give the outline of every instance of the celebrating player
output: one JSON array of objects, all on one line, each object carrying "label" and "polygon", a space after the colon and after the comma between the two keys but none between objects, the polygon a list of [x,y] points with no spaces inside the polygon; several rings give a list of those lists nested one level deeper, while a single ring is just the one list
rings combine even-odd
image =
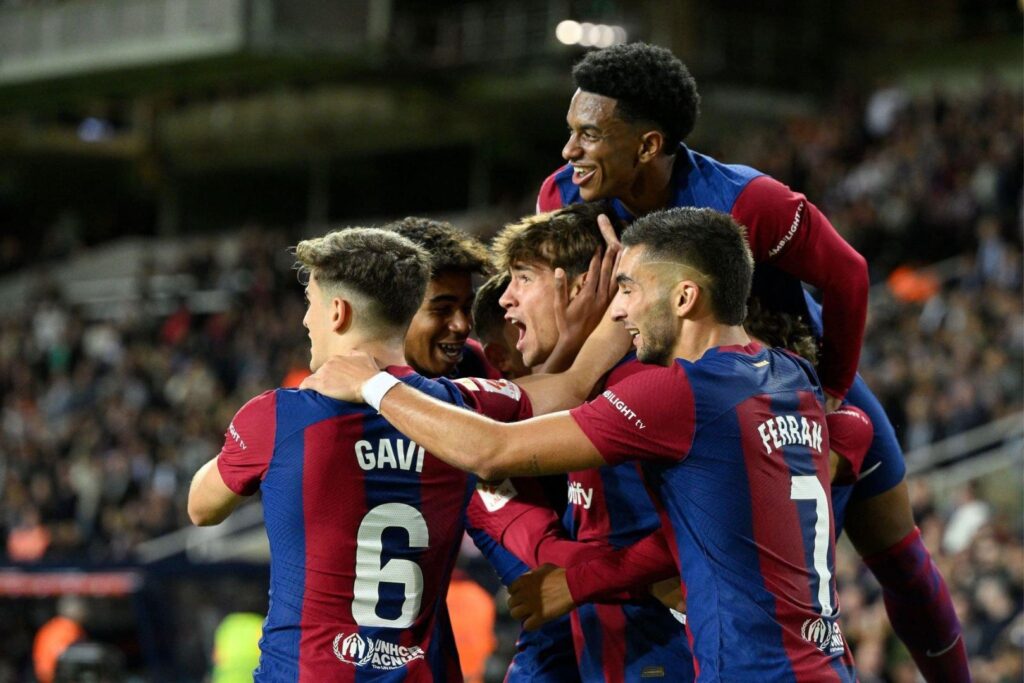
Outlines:
[{"label": "celebrating player", "polygon": [[[753,264],[742,230],[728,216],[711,210],[673,209],[642,217],[625,232],[613,313],[633,336],[639,360],[657,366],[609,385],[600,397],[574,410],[512,424],[501,424],[452,409],[422,393],[398,387],[363,354],[331,359],[335,378],[342,369],[349,381],[330,390],[349,399],[367,398],[397,427],[421,440],[446,461],[490,479],[519,474],[571,471],[641,459],[653,490],[664,510],[663,518],[689,600],[687,607],[698,680],[767,680],[854,681],[852,661],[840,630],[833,573],[834,533],[828,493],[829,468],[822,391],[810,366],[795,356],[752,343],[742,327]],[[380,395],[384,382],[393,387]]]},{"label": "celebrating player", "polygon": [[481,346],[469,337],[473,328],[472,307],[474,299],[472,275],[485,273],[488,266],[487,249],[477,239],[447,223],[419,217],[408,217],[382,227],[398,233],[426,251],[430,259],[431,275],[423,301],[413,318],[405,341],[405,356],[411,368],[425,377],[484,377],[495,379],[501,376],[486,362]]},{"label": "celebrating player", "polygon": [[[638,42],[590,52],[572,70],[577,89],[568,109],[569,139],[561,153],[568,163],[543,181],[538,200],[539,212],[583,200],[610,199],[623,217],[640,216],[652,210],[681,206],[707,207],[729,213],[748,230],[748,240],[756,262],[753,292],[771,309],[803,316],[812,323],[823,344],[819,373],[832,410],[844,396],[868,415],[874,427],[874,438],[865,459],[863,473],[852,490],[844,530],[883,586],[889,619],[929,682],[970,680],[960,626],[945,583],[915,527],[904,476],[906,464],[891,424],[880,404],[856,373],[866,316],[868,279],[865,261],[839,235],[823,214],[803,196],[751,167],[725,164],[689,148],[683,143],[697,121],[699,98],[695,83],[685,66],[666,49]],[[823,293],[820,307],[802,290],[801,281],[815,286]]]},{"label": "celebrating player", "polygon": [[[444,604],[444,595],[463,530],[464,511],[475,480],[441,462],[368,408],[336,401],[311,391],[275,390],[259,395],[240,409],[229,426],[221,453],[197,471],[189,493],[188,512],[197,525],[215,524],[225,519],[244,497],[262,490],[265,521],[271,548],[271,602],[264,628],[256,680],[297,681],[301,677],[337,681],[370,680],[461,681],[458,661]],[[469,405],[501,421],[530,416],[531,402],[512,384],[495,380],[469,386],[425,379],[404,365],[403,347],[406,330],[425,293],[430,271],[428,257],[420,248],[393,232],[371,229],[352,229],[299,243],[295,252],[307,279],[308,308],[303,323],[310,333],[312,371],[332,355],[360,348],[388,368],[389,375],[455,406]],[[583,359],[594,368],[574,383],[571,371],[556,386],[539,384],[536,410],[553,410],[559,402],[578,405],[602,370],[615,360],[614,352],[603,361],[593,354]]]}]

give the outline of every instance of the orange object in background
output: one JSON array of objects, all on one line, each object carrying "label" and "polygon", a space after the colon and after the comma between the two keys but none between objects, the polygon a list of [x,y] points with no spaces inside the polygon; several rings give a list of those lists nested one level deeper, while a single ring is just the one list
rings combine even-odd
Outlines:
[{"label": "orange object in background", "polygon": [[887,280],[887,285],[890,291],[897,299],[910,303],[920,303],[926,301],[938,292],[940,285],[938,280],[934,274],[905,265],[901,265],[892,271]]},{"label": "orange object in background", "polygon": [[302,381],[311,374],[310,370],[306,367],[294,367],[288,371],[281,384],[282,388],[298,388]]},{"label": "orange object in background", "polygon": [[41,626],[36,635],[33,646],[33,662],[36,676],[40,683],[51,683],[54,677],[58,660],[67,648],[74,643],[85,638],[86,634],[81,625],[73,619],[62,615],[57,615]]},{"label": "orange object in background", "polygon": [[494,632],[496,610],[493,596],[463,572],[456,570],[453,574],[447,596],[447,604],[458,652],[464,680],[468,683],[483,683],[487,661],[496,648],[497,642]]}]

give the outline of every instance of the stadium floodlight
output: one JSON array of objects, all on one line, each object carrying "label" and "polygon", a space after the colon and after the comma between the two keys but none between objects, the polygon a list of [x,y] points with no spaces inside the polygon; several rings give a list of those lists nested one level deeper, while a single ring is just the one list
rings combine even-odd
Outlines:
[{"label": "stadium floodlight", "polygon": [[558,40],[562,43],[568,45],[578,44],[583,34],[582,27],[578,22],[571,20],[564,20],[557,25],[555,33]]},{"label": "stadium floodlight", "polygon": [[555,36],[558,41],[566,45],[579,45],[585,47],[595,47],[602,48],[625,43],[627,38],[626,30],[621,26],[614,25],[596,24],[588,22],[581,23],[573,20],[563,20],[556,25]]}]

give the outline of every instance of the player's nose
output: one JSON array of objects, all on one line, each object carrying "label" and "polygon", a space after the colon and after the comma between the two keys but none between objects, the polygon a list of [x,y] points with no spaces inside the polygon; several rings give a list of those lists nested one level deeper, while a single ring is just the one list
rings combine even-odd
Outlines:
[{"label": "player's nose", "polygon": [[472,326],[472,319],[462,310],[456,312],[449,320],[449,330],[458,334],[468,334]]},{"label": "player's nose", "polygon": [[579,140],[578,136],[575,132],[571,132],[567,141],[562,150],[562,155],[565,160],[570,162],[581,157],[583,152],[582,148],[579,144]]}]

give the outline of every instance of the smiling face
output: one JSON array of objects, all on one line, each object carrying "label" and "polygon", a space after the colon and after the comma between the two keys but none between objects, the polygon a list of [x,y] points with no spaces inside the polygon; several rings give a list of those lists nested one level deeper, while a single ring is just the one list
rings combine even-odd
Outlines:
[{"label": "smiling face", "polygon": [[499,300],[500,305],[506,309],[506,318],[518,331],[515,348],[521,353],[526,366],[533,367],[547,360],[558,340],[559,335],[555,321],[556,296],[554,270],[544,263],[515,261],[510,268],[511,281]]},{"label": "smiling face", "polygon": [[666,284],[660,280],[657,268],[645,267],[645,251],[642,246],[626,247],[622,254],[617,277],[619,290],[612,304],[613,319],[621,322],[632,336],[638,360],[645,363],[667,366],[672,362],[679,333],[676,316],[670,302]]},{"label": "smiling face", "polygon": [[571,101],[567,116],[570,137],[561,154],[574,168],[572,182],[579,187],[581,197],[586,201],[613,198],[628,199],[637,176],[642,141],[638,129],[615,115],[616,103],[615,99],[577,89]]},{"label": "smiling face", "polygon": [[429,281],[422,304],[413,318],[405,338],[404,348],[406,359],[417,372],[428,377],[448,376],[462,357],[463,348],[472,328],[471,312],[473,300],[471,273],[459,271],[445,271]]}]

